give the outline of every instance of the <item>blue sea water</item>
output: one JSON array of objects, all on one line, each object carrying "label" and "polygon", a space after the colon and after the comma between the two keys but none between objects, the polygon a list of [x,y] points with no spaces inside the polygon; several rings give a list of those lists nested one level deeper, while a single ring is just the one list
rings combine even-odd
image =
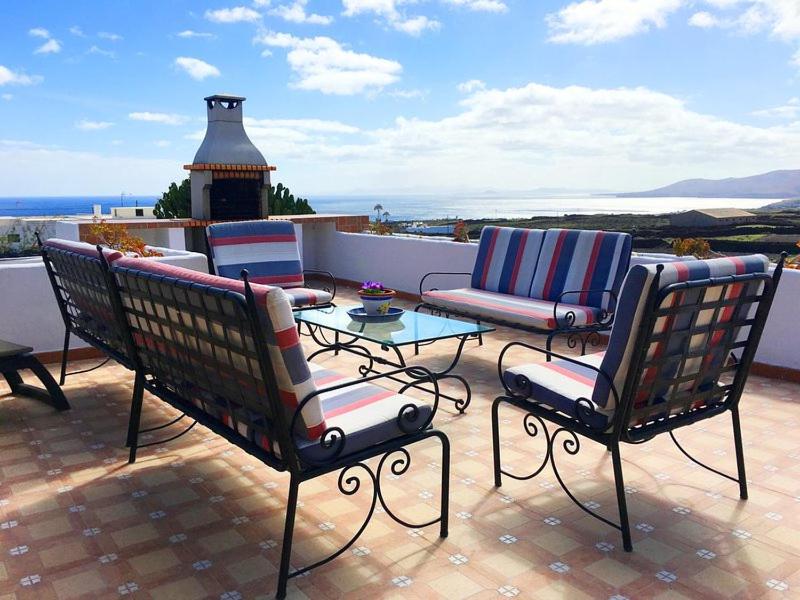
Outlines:
[{"label": "blue sea water", "polygon": [[[607,196],[574,195],[550,196],[522,196],[419,195],[421,196],[311,196],[308,200],[317,213],[375,215],[375,205],[380,204],[383,212],[388,212],[390,220],[397,221],[445,218],[522,218],[541,215],[556,216],[567,214],[631,213],[654,214],[700,208],[736,207],[745,209],[760,207],[776,200],[713,198],[619,198]],[[157,202],[158,195],[113,197],[109,196],[57,197],[0,197],[0,216],[62,216],[91,214],[93,204],[100,204],[107,215],[113,206],[152,206]]]}]

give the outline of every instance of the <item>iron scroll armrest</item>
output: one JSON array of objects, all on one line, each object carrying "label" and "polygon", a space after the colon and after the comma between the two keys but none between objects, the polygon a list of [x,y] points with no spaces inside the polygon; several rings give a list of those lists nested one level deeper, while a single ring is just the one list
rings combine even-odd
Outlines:
[{"label": "iron scroll armrest", "polygon": [[328,291],[332,294],[331,301],[336,297],[337,286],[335,278],[331,272],[325,270],[311,269],[303,269],[303,275],[305,276],[309,275],[316,276],[321,276],[320,278],[330,281],[330,288],[324,288],[323,287],[324,291]]},{"label": "iron scroll armrest", "polygon": [[[555,302],[553,309],[553,314],[554,322],[558,325],[561,321],[565,321],[566,328],[590,328],[595,329],[599,326],[605,328],[612,326],[618,300],[616,292],[609,289],[583,289],[581,290],[570,290],[561,292]],[[612,310],[601,309],[599,317],[595,323],[574,327],[576,316],[575,312],[571,310],[567,311],[563,318],[559,319],[558,312],[558,306],[562,303],[564,296],[585,293],[595,293],[608,294],[611,299]]]},{"label": "iron scroll armrest", "polygon": [[[503,360],[506,353],[513,347],[520,347],[535,351],[544,354],[549,358],[554,358],[572,363],[589,369],[596,372],[599,376],[603,377],[609,388],[614,400],[615,410],[619,410],[619,396],[612,379],[606,372],[599,368],[571,357],[563,355],[541,348],[521,342],[511,342],[502,349],[498,358],[498,375],[501,383],[509,396],[518,397],[518,395],[508,387],[503,377]],[[584,415],[590,416],[591,414],[596,412],[591,401],[585,398],[580,398],[576,400],[576,411],[574,416],[584,425],[595,430],[596,428],[590,425]],[[521,387],[526,387],[526,381],[521,381]],[[518,375],[521,377],[527,380],[524,376]]]},{"label": "iron scroll armrest", "polygon": [[397,392],[401,394],[410,388],[418,386],[421,382],[428,382],[432,385],[434,398],[428,418],[421,424],[413,424],[419,417],[420,407],[412,402],[405,403],[398,412],[396,419],[397,426],[405,435],[419,433],[429,428],[438,408],[440,395],[438,381],[433,372],[422,366],[408,366],[403,368],[353,380],[316,390],[304,398],[294,410],[289,431],[295,452],[302,461],[312,466],[321,466],[332,463],[341,458],[346,439],[346,433],[339,427],[327,427],[317,440],[318,444],[328,455],[321,459],[313,459],[297,444],[298,436],[299,418],[306,405],[314,398],[330,392],[384,378],[393,378],[403,373],[412,379]]},{"label": "iron scroll armrest", "polygon": [[[430,272],[425,274],[420,281],[419,287],[419,291],[420,297],[423,293],[423,285],[426,279],[430,276],[435,276],[446,275],[450,276],[454,275],[459,276],[470,276],[473,274],[469,272]],[[430,288],[432,289],[427,291],[432,291],[438,288]]]}]

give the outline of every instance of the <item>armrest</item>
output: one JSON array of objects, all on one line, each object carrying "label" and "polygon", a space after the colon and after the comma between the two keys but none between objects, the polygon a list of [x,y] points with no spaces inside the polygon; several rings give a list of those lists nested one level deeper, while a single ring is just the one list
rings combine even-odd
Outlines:
[{"label": "armrest", "polygon": [[[615,407],[620,408],[619,397],[616,388],[612,379],[606,372],[599,368],[568,356],[563,355],[541,348],[521,342],[511,342],[504,347],[501,352],[498,359],[498,373],[500,381],[507,393],[511,396],[515,396],[514,392],[507,386],[503,378],[503,360],[506,353],[511,349],[515,347],[520,347],[538,352],[550,358],[555,358],[579,365],[596,372],[599,376],[603,378],[608,385],[615,401]],[[584,398],[580,398],[575,401],[577,407],[575,417],[584,425],[588,427],[593,428],[582,415],[588,415],[595,412],[593,404],[589,399]]]},{"label": "armrest", "polygon": [[430,416],[421,424],[413,425],[419,416],[419,406],[411,402],[403,405],[398,412],[396,419],[397,426],[405,435],[423,431],[430,426],[437,411],[440,397],[438,382],[435,376],[429,369],[419,366],[409,366],[391,371],[353,380],[316,390],[304,398],[296,408],[292,417],[290,428],[290,436],[295,446],[295,452],[302,461],[313,466],[320,466],[331,463],[340,458],[344,449],[347,434],[339,427],[327,427],[318,440],[319,445],[325,450],[328,456],[321,460],[311,459],[305,455],[297,443],[297,431],[300,416],[305,406],[314,398],[326,393],[369,382],[384,378],[392,378],[403,373],[416,381],[405,384],[398,393],[402,394],[408,389],[415,386],[419,382],[426,381],[433,385],[434,395]]},{"label": "armrest", "polygon": [[[595,324],[583,326],[577,326],[577,328],[589,327],[596,328],[597,326],[608,327],[613,323],[615,311],[618,299],[615,291],[608,289],[584,289],[580,290],[570,290],[562,292],[558,297],[553,308],[553,316],[557,326],[559,322],[558,313],[558,307],[563,301],[564,296],[576,294],[591,293],[600,293],[609,295],[611,299],[610,305],[614,308],[610,310],[601,309],[599,318]],[[576,318],[574,311],[569,310],[563,318],[566,322],[567,327],[572,328],[575,322]],[[563,302],[567,304],[577,304],[575,303]]]},{"label": "armrest", "polygon": [[331,289],[325,289],[325,291],[329,291],[332,295],[331,301],[335,298],[337,289],[336,281],[334,275],[328,271],[312,269],[304,269],[303,272],[304,276],[308,274],[322,276],[323,279],[328,279],[331,284]]},{"label": "armrest", "polygon": [[[421,296],[423,292],[423,285],[426,279],[431,276],[454,276],[452,275],[461,276],[471,276],[473,273],[465,272],[430,272],[425,274],[420,281],[419,288],[419,292]],[[438,288],[430,288],[432,289],[427,291],[432,291]]]}]

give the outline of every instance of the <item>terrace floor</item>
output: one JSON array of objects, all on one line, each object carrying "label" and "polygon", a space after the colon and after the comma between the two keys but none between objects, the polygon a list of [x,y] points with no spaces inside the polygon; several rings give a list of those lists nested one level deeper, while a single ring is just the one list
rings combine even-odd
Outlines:
[{"label": "terrace floor", "polygon": [[[739,501],[737,485],[690,464],[664,435],[645,445],[622,447],[635,552],[624,554],[618,533],[591,518],[565,498],[549,469],[530,482],[507,481],[498,491],[492,482],[490,402],[500,391],[495,362],[502,345],[520,336],[507,329],[486,336],[483,348],[470,343],[458,371],[471,379],[474,395],[467,413],[460,417],[445,401],[434,424],[449,435],[452,445],[450,537],[439,540],[437,527],[407,531],[379,512],[351,551],[305,577],[290,580],[288,597],[297,598],[643,598],[790,598],[800,591],[800,386],[752,376],[741,405],[751,499]],[[142,450],[137,464],[128,466],[124,442],[132,382],[131,374],[120,366],[107,366],[91,373],[69,377],[64,389],[74,409],[62,414],[34,401],[5,395],[0,401],[0,598],[214,598],[226,599],[273,597],[289,480],[200,426],[175,442]],[[302,484],[293,556],[295,565],[309,564],[342,544],[359,526],[372,495],[366,488],[352,497],[338,494],[335,474]],[[390,504],[409,519],[436,514],[441,449],[430,440],[412,448],[412,469],[397,481],[385,481]],[[563,474],[581,498],[616,520],[610,457],[604,449],[586,440],[577,456],[558,455]],[[721,417],[681,431],[679,437],[699,457],[733,472],[734,457],[729,418]],[[522,472],[541,458],[542,444],[523,433],[520,412],[504,410],[504,463]],[[418,361],[426,365],[445,363],[455,350],[455,342],[447,341],[424,347]],[[143,427],[167,420],[174,412],[155,398],[146,401]],[[357,362],[352,356],[327,357],[319,360],[355,375]],[[73,370],[92,365],[73,362]]]}]

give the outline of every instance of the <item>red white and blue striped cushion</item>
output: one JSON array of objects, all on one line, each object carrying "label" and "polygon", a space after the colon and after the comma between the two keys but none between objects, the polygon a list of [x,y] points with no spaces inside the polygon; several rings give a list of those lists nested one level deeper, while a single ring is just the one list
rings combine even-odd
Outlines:
[{"label": "red white and blue striped cushion", "polygon": [[295,307],[320,305],[330,303],[333,297],[332,294],[326,291],[312,288],[299,287],[297,288],[284,288],[284,291],[288,297],[291,305]]},{"label": "red white and blue striped cushion", "polygon": [[[633,355],[636,335],[643,317],[648,291],[656,274],[656,265],[636,265],[630,269],[623,284],[616,313],[616,317],[601,369],[612,379],[617,390],[621,394]],[[734,275],[766,272],[770,263],[764,255],[739,256],[705,260],[666,263],[660,277],[659,285],[660,290],[674,283]],[[598,406],[614,408],[614,401],[606,382],[601,378],[598,382],[592,399]],[[656,320],[654,328],[655,332],[662,332],[668,327],[670,317],[663,317]],[[658,353],[674,351],[653,343],[646,356],[651,359]],[[720,336],[714,336],[707,360],[725,360],[713,351],[713,345],[720,341]],[[672,296],[676,302],[689,303],[695,299],[688,294]],[[707,324],[713,316],[713,311],[705,311],[698,323]],[[743,293],[740,286],[730,286],[728,295]],[[722,311],[718,318],[728,320],[734,315],[729,311]],[[693,347],[705,339],[701,336],[696,336],[691,342]],[[712,300],[714,295],[707,295],[707,300]],[[643,378],[652,377],[646,371]],[[681,324],[672,324],[679,329]]]},{"label": "red white and blue striped cushion", "polygon": [[[604,428],[608,423],[609,418],[613,411],[607,411],[595,405],[591,400],[598,375],[593,369],[560,359],[555,359],[550,362],[531,363],[515,366],[504,371],[503,379],[507,387],[516,394],[534,399],[572,417],[576,416],[576,401],[581,398],[586,399],[597,412],[592,415],[583,417],[589,425],[596,428]],[[586,364],[598,367],[603,359],[603,351],[576,359]]]},{"label": "red white and blue striped cushion", "polygon": [[248,269],[251,282],[288,288],[304,286],[304,280],[300,254],[294,224],[289,221],[271,220],[260,220],[256,221],[212,224],[206,229],[213,263],[217,274],[234,279],[239,279],[242,269]]},{"label": "red white and blue striped cushion", "polygon": [[[631,236],[624,233],[559,229],[548,229],[545,234],[530,291],[531,298],[554,301],[565,291],[590,290],[618,290],[628,266],[631,252]],[[609,295],[596,292],[565,296],[562,300],[575,304],[606,309],[610,307],[611,299]]]},{"label": "red white and blue striped cushion", "polygon": [[478,252],[472,274],[471,287],[478,289],[522,296],[528,296],[545,231],[532,229],[505,228],[488,226],[482,229]]},{"label": "red white and blue striped cushion", "polygon": [[461,289],[427,291],[422,294],[422,300],[426,303],[445,310],[450,310],[489,319],[500,320],[542,330],[552,330],[566,325],[566,315],[571,311],[575,316],[573,327],[595,323],[599,312],[597,308],[559,303],[557,320],[554,315],[554,303],[552,302],[471,288],[459,288]]}]

